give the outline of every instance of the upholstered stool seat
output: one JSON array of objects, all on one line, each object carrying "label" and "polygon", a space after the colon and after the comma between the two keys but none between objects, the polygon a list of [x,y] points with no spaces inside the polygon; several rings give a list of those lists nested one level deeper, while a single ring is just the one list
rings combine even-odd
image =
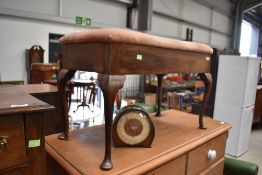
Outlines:
[{"label": "upholstered stool seat", "polygon": [[189,51],[196,52],[200,52],[210,54],[213,52],[212,48],[205,44],[193,42],[179,40],[160,37],[152,35],[131,30],[114,28],[107,28],[103,29],[99,29],[89,30],[68,34],[58,40],[62,45],[71,44],[87,43],[98,42],[106,42],[123,43],[140,45],[157,47]]},{"label": "upholstered stool seat", "polygon": [[205,82],[205,94],[199,116],[199,128],[203,129],[206,128],[203,122],[203,109],[207,102],[211,89],[212,79],[210,73],[210,63],[209,58],[213,52],[212,48],[205,44],[165,38],[130,30],[111,28],[103,29],[92,29],[80,32],[69,34],[62,37],[59,41],[63,46],[64,50],[62,64],[62,69],[59,74],[58,79],[58,85],[61,99],[63,106],[65,125],[66,131],[59,136],[60,139],[67,139],[69,134],[68,127],[68,121],[67,106],[65,94],[65,86],[67,81],[72,78],[76,70],[90,71],[99,73],[98,80],[98,84],[103,92],[104,97],[105,121],[105,157],[100,167],[104,170],[108,170],[112,168],[111,156],[112,116],[114,100],[118,90],[122,88],[124,83],[126,74],[156,74],[158,79],[158,106],[156,116],[161,116],[160,109],[162,80],[164,75],[170,73],[199,73],[200,77]]}]

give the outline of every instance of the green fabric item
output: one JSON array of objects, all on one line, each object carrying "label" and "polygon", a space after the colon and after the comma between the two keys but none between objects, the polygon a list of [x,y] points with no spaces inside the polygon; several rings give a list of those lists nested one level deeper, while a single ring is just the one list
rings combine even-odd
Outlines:
[{"label": "green fabric item", "polygon": [[[156,113],[157,111],[157,105],[151,104],[139,103],[134,104],[141,107],[146,111],[146,112],[150,114],[151,113]],[[167,108],[160,107],[160,111],[167,110]]]},{"label": "green fabric item", "polygon": [[135,105],[142,107],[147,113],[152,113],[156,112],[156,106],[154,105],[150,105],[142,103],[136,103]]},{"label": "green fabric item", "polygon": [[257,175],[258,173],[258,169],[259,169],[258,165],[257,165],[253,163],[248,162],[235,159],[229,158],[225,158],[224,171],[224,175]]}]

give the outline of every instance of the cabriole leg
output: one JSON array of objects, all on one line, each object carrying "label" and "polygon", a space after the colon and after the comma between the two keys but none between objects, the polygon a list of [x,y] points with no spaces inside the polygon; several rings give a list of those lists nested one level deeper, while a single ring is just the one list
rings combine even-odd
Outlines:
[{"label": "cabriole leg", "polygon": [[125,79],[125,75],[109,75],[99,74],[98,77],[98,84],[101,89],[103,93],[104,99],[104,107],[105,127],[105,153],[103,162],[99,165],[102,170],[108,170],[112,169],[113,165],[111,159],[111,150],[112,132],[112,128],[113,110],[115,98],[118,91],[123,87]]},{"label": "cabriole leg", "polygon": [[161,107],[162,95],[162,83],[164,75],[165,74],[158,74],[157,77],[158,82],[157,91],[157,112],[155,116],[161,116],[160,107]]},{"label": "cabriole leg", "polygon": [[69,130],[69,126],[68,109],[68,105],[66,91],[67,82],[73,77],[76,71],[76,70],[61,69],[58,75],[58,81],[57,79],[58,85],[58,89],[59,99],[62,109],[62,113],[64,120],[64,132],[59,135],[58,138],[62,140],[64,140],[68,138]]},{"label": "cabriole leg", "polygon": [[199,75],[201,79],[204,83],[205,87],[205,91],[203,101],[200,108],[199,117],[199,128],[202,129],[206,129],[206,127],[203,122],[203,118],[204,110],[207,104],[210,94],[212,86],[212,77],[210,73],[200,73],[197,75]]}]

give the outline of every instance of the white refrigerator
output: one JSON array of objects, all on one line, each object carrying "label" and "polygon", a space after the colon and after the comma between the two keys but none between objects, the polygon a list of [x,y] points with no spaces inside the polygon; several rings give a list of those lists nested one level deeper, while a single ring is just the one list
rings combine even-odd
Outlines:
[{"label": "white refrigerator", "polygon": [[230,123],[232,127],[229,132],[229,136],[227,140],[226,149],[226,154],[233,156],[238,157],[247,151],[249,146],[251,131],[252,122],[255,102],[256,92],[256,88],[258,79],[259,67],[260,59],[255,57],[246,57],[226,55],[221,55],[219,58],[218,72],[217,77],[217,84],[213,118],[219,120],[224,121]]}]

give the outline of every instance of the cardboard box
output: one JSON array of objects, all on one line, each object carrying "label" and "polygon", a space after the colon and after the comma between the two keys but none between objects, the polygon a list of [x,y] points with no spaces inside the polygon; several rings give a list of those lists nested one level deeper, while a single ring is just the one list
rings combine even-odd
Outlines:
[{"label": "cardboard box", "polygon": [[127,98],[123,98],[125,99],[122,99],[121,104],[121,108],[125,106],[132,105],[134,105],[136,103],[136,99]]},{"label": "cardboard box", "polygon": [[156,94],[154,93],[146,93],[144,94],[145,98],[145,104],[151,104],[155,105],[156,103]]}]

